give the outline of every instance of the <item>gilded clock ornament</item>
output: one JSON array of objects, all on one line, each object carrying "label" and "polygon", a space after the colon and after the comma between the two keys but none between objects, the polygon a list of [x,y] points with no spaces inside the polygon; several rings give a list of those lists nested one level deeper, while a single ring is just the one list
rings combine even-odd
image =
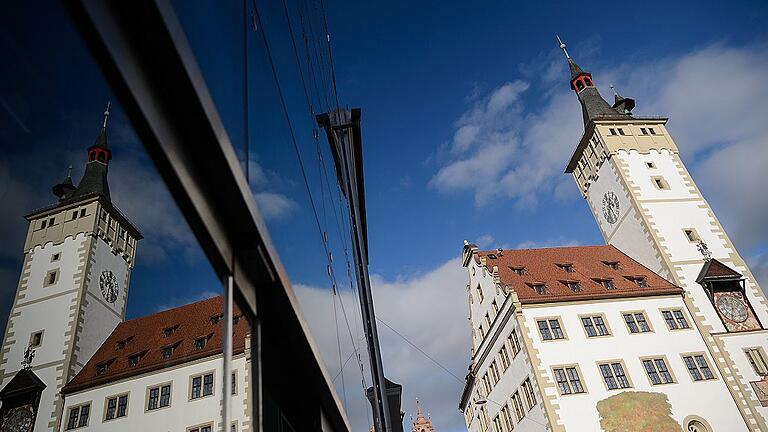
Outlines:
[{"label": "gilded clock ornament", "polygon": [[613,191],[609,191],[604,194],[602,201],[602,212],[605,219],[608,223],[613,224],[617,222],[620,210],[620,206],[619,201],[617,195]]},{"label": "gilded clock ornament", "polygon": [[722,295],[717,302],[717,308],[724,317],[736,322],[744,322],[748,317],[746,306],[742,299],[733,295]]},{"label": "gilded clock ornament", "polygon": [[114,303],[118,297],[119,292],[119,288],[116,277],[110,270],[106,270],[101,273],[99,282],[100,286],[101,292],[105,300],[110,303]]},{"label": "gilded clock ornament", "polygon": [[8,411],[3,420],[3,425],[0,432],[32,432],[32,423],[34,416],[34,411],[31,405],[19,406]]}]

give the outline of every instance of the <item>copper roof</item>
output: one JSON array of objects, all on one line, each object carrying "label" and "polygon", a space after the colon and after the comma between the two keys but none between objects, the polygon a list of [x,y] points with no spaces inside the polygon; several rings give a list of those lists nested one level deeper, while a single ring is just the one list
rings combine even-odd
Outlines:
[{"label": "copper roof", "polygon": [[[222,332],[223,320],[219,321],[223,307],[223,297],[219,296],[120,323],[78,374],[62,389],[62,393],[69,393],[106,383],[153,371],[222,353]],[[244,351],[248,325],[236,305],[233,315],[236,317],[234,327],[233,352],[236,354]],[[196,349],[195,341],[201,338],[208,338],[203,349]],[[163,358],[163,348],[174,346],[172,354],[167,358]],[[129,358],[138,354],[140,358],[135,366],[129,366]],[[107,369],[100,373],[96,371],[105,364]],[[174,329],[167,335],[165,329]]]},{"label": "copper roof", "polygon": [[[522,304],[610,298],[645,296],[683,293],[681,289],[642,265],[611,245],[535,249],[478,251],[474,258],[477,263],[481,257],[486,257],[486,266],[490,270],[497,266],[500,284],[516,292]],[[573,292],[566,283],[579,282],[581,291]],[[604,279],[612,281],[614,289],[607,289],[603,284]],[[538,293],[535,286],[543,284],[546,288],[543,294]],[[646,287],[641,287],[636,280],[644,279]],[[514,270],[523,267],[525,272],[521,275]],[[565,271],[569,264],[572,272]],[[618,266],[617,270],[611,267],[614,263]]]}]

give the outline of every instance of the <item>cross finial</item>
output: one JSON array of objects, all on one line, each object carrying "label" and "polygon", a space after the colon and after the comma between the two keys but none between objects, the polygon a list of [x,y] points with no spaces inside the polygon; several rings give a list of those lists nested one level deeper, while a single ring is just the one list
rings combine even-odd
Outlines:
[{"label": "cross finial", "polygon": [[560,49],[563,51],[567,59],[570,59],[570,57],[566,49],[566,44],[560,39],[559,35],[556,34],[556,37],[558,41]]},{"label": "cross finial", "polygon": [[108,101],[108,103],[105,111],[103,114],[104,116],[103,123],[102,127],[106,129],[108,118],[110,114],[111,101]]},{"label": "cross finial", "polygon": [[610,87],[613,92],[615,96],[619,96],[619,95],[615,88],[613,84],[611,84]]},{"label": "cross finial", "polygon": [[73,167],[74,166],[70,165],[68,167],[68,172],[67,177],[71,177],[71,174]]}]

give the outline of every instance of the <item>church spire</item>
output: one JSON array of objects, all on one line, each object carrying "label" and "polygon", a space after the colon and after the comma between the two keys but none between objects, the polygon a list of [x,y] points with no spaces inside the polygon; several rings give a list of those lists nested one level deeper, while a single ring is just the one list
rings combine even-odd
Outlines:
[{"label": "church spire", "polygon": [[434,427],[432,423],[431,419],[425,417],[424,414],[421,402],[416,398],[417,410],[417,418],[412,423],[412,432],[434,432]]},{"label": "church spire", "polygon": [[585,126],[592,120],[610,118],[625,118],[630,116],[626,113],[618,110],[613,107],[604,100],[595,86],[590,73],[583,70],[570,56],[566,50],[566,44],[557,36],[558,42],[566,57],[569,67],[571,77],[570,80],[570,85],[578,97],[582,107],[583,118]]}]

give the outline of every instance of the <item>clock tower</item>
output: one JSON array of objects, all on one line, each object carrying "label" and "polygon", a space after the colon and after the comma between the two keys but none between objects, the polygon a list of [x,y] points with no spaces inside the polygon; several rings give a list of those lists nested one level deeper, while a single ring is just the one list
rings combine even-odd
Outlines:
[{"label": "clock tower", "polygon": [[143,236],[112,203],[107,180],[108,170],[112,155],[107,143],[108,106],[96,140],[88,149],[83,176],[76,187],[69,175],[52,189],[58,202],[25,215],[29,225],[24,246],[23,266],[0,352],[0,389],[7,387],[20,374],[38,377],[40,382],[34,415],[34,430],[58,430],[58,421],[61,417],[62,401],[59,391],[86,363],[118,324],[124,320],[130,274],[134,264],[137,241]]},{"label": "clock tower", "polygon": [[[636,102],[615,92],[613,104],[608,103],[600,94],[589,72],[584,71],[568,54],[561,42],[570,70],[570,85],[581,105],[584,124],[584,132],[566,168],[566,172],[572,175],[593,213],[605,241],[685,290],[685,301],[698,329],[705,338],[709,350],[749,430],[768,430],[768,329],[768,303],[763,292],[681,160],[678,148],[666,127],[668,118],[632,115]],[[726,181],[727,173],[717,173]]]}]

